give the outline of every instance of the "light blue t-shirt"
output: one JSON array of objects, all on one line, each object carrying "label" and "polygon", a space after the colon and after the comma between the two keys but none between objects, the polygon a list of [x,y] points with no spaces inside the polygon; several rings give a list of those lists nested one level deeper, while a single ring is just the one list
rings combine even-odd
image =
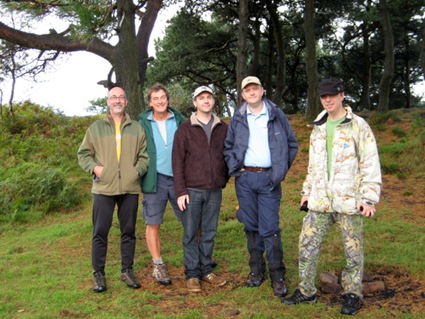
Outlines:
[{"label": "light blue t-shirt", "polygon": [[245,155],[244,162],[244,166],[261,167],[271,167],[271,158],[269,146],[268,133],[268,129],[267,125],[269,120],[269,113],[266,107],[263,102],[263,107],[261,112],[257,115],[253,114],[248,107],[247,110],[247,117],[249,128],[249,136],[248,147]]},{"label": "light blue t-shirt", "polygon": [[173,111],[169,111],[170,115],[165,122],[166,134],[166,142],[162,137],[158,123],[154,120],[151,112],[147,118],[147,119],[151,121],[154,141],[156,149],[157,157],[156,161],[157,163],[157,172],[164,175],[169,176],[173,176],[172,165],[172,149],[174,138],[175,133],[177,129],[177,125]]}]

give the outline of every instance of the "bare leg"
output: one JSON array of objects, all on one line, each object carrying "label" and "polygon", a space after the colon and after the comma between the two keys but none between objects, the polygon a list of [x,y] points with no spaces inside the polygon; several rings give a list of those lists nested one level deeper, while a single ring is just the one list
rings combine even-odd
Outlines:
[{"label": "bare leg", "polygon": [[146,240],[148,249],[151,255],[153,260],[157,260],[161,257],[160,244],[160,238],[159,233],[160,229],[160,225],[147,225],[146,230]]}]

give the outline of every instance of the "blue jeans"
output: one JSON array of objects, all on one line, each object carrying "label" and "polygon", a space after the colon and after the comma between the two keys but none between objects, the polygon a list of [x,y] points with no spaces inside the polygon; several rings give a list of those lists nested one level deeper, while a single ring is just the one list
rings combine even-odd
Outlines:
[{"label": "blue jeans", "polygon": [[[217,229],[220,209],[222,198],[222,190],[197,190],[189,189],[189,202],[182,214],[182,221],[184,230],[183,241],[184,262],[186,279],[193,278],[200,278],[209,274],[212,272],[211,261],[214,245],[214,239]],[[200,239],[197,238],[198,229],[200,229]]]}]

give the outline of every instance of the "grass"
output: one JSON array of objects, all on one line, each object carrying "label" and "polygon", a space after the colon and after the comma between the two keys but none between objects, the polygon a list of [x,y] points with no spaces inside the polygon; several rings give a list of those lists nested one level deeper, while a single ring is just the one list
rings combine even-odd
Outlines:
[{"label": "grass", "polygon": [[[0,275],[2,286],[0,293],[0,318],[141,318],[169,318],[202,318],[213,315],[218,318],[238,317],[243,318],[311,318],[321,314],[322,318],[338,318],[338,305],[329,305],[323,302],[317,304],[286,308],[272,295],[268,280],[258,290],[243,287],[243,281],[249,270],[242,225],[232,217],[235,210],[233,184],[226,188],[216,245],[215,257],[219,263],[219,271],[234,279],[222,290],[194,295],[186,294],[183,284],[175,288],[149,290],[150,284],[137,291],[129,289],[118,280],[120,266],[119,249],[119,230],[115,220],[110,235],[110,244],[107,265],[108,291],[103,294],[94,294],[91,290],[90,237],[91,232],[90,201],[84,210],[64,215],[47,216],[42,222],[6,231],[0,237]],[[407,210],[401,215],[391,211],[391,207],[382,207],[382,219],[365,221],[366,255],[366,269],[369,273],[381,268],[398,269],[421,278],[425,278],[425,264],[422,253],[425,248],[425,227],[405,220],[407,215],[415,213]],[[294,188],[286,191],[288,195],[283,199],[281,215],[286,263],[291,292],[297,287],[297,242],[303,216],[292,201],[287,201],[298,191]],[[183,282],[181,242],[181,226],[175,219],[172,212],[168,208],[162,231],[163,245],[163,255],[171,268],[179,268],[178,279]],[[345,261],[343,254],[340,235],[336,228],[332,228],[325,241],[320,258],[319,271],[335,271],[344,267]],[[146,268],[150,261],[143,238],[144,230],[143,220],[138,219],[138,242],[135,268],[140,276],[151,282],[150,274]],[[382,309],[369,309],[359,314],[359,318],[386,318],[395,312]],[[419,314],[406,315],[399,311],[396,318],[420,318]]]},{"label": "grass", "polygon": [[[269,279],[257,289],[244,287],[244,282],[249,270],[246,243],[242,224],[235,219],[237,202],[232,178],[224,191],[221,213],[214,254],[219,265],[216,271],[229,279],[229,283],[221,289],[206,287],[202,293],[194,295],[186,292],[182,260],[182,227],[168,207],[161,231],[163,257],[167,263],[173,279],[173,285],[166,287],[155,284],[151,277],[150,259],[145,242],[145,226],[140,215],[137,224],[137,242],[135,270],[142,283],[142,288],[138,290],[128,289],[120,280],[119,230],[116,218],[111,229],[106,269],[108,288],[106,293],[96,294],[91,291],[92,282],[90,254],[91,236],[91,200],[85,200],[81,208],[65,213],[48,214],[33,223],[14,223],[3,225],[0,234],[0,318],[10,319],[109,318],[256,318],[341,318],[338,302],[327,295],[321,295],[317,304],[286,307],[272,293]],[[424,318],[425,312],[423,305],[425,290],[425,261],[422,254],[425,249],[425,225],[419,205],[404,205],[404,201],[422,200],[424,179],[420,145],[424,122],[421,116],[414,117],[409,128],[405,126],[407,114],[393,111],[390,115],[376,115],[375,124],[387,126],[386,130],[376,131],[386,180],[394,178],[396,182],[384,184],[383,199],[379,205],[377,219],[365,219],[365,272],[382,277],[388,287],[397,291],[396,296],[388,301],[378,298],[365,298],[366,304],[356,318]],[[280,213],[283,243],[289,288],[291,293],[297,288],[298,237],[305,214],[298,211],[299,192],[306,173],[305,158],[308,154],[308,131],[302,118],[295,117],[291,119],[300,141],[300,151],[295,164],[283,185],[283,194]],[[319,262],[319,271],[340,272],[346,264],[338,228],[332,227],[323,245]],[[90,180],[74,175],[67,177],[79,181],[79,186],[88,192]],[[407,133],[400,142],[393,129]],[[399,172],[406,172],[401,180],[396,177]],[[393,189],[400,190],[394,193],[387,193]]]}]

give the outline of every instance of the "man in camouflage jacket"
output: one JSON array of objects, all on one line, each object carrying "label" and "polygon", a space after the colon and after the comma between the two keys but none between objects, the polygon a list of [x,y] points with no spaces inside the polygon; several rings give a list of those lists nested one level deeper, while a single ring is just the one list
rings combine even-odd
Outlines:
[{"label": "man in camouflage jacket", "polygon": [[337,223],[341,229],[347,265],[342,274],[343,297],[344,301],[340,313],[354,315],[360,307],[362,295],[362,280],[364,264],[363,241],[363,217],[373,217],[375,213],[375,206],[379,200],[381,188],[381,172],[378,152],[375,138],[371,129],[364,119],[352,113],[351,108],[343,105],[344,95],[343,82],[338,79],[328,79],[321,82],[319,88],[321,102],[325,110],[310,124],[313,128],[310,138],[308,173],[302,189],[301,205],[308,208],[308,213],[304,220],[299,243],[299,273],[301,281],[299,287],[290,298],[284,299],[283,303],[289,305],[303,303],[312,303],[316,301],[316,291],[315,282],[320,246],[330,226]]}]

